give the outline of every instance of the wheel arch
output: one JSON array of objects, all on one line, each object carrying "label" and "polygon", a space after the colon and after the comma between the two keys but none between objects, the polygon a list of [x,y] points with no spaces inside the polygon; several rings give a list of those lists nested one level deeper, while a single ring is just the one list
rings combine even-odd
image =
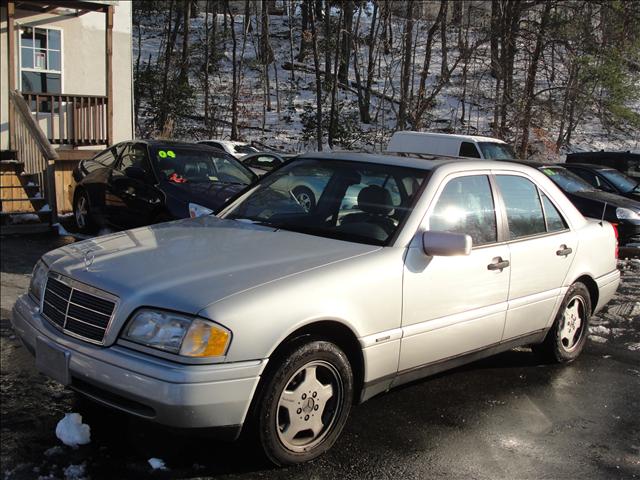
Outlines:
[{"label": "wheel arch", "polygon": [[309,339],[330,341],[338,346],[346,355],[352,368],[354,379],[354,404],[358,400],[364,384],[365,372],[365,363],[361,345],[354,331],[348,326],[341,322],[334,320],[318,320],[299,327],[282,340],[270,354],[267,369],[275,367],[277,360],[286,355],[293,346],[304,343]]},{"label": "wheel arch", "polygon": [[599,299],[599,291],[598,286],[594,279],[588,274],[584,274],[577,278],[571,284],[580,283],[585,285],[588,291],[590,296],[591,310],[590,314],[593,314],[598,303]]}]

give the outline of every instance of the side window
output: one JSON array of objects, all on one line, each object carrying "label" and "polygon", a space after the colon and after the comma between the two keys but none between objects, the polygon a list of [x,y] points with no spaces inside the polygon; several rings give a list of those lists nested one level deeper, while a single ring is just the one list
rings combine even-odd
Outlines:
[{"label": "side window", "polygon": [[537,188],[530,180],[519,176],[499,175],[496,178],[499,187],[506,207],[509,232],[509,236],[511,240],[547,232],[542,207]]},{"label": "side window", "polygon": [[476,147],[473,143],[469,142],[462,142],[460,148],[459,152],[459,156],[464,157],[477,158],[481,158],[481,157]]},{"label": "side window", "polygon": [[574,173],[590,184],[595,187],[600,187],[600,183],[597,176],[593,173],[587,170],[579,168],[571,169],[569,170]]},{"label": "side window", "polygon": [[151,172],[150,166],[147,158],[146,149],[143,145],[139,144],[127,146],[122,155],[120,165],[118,169],[123,172],[130,167],[137,167],[143,169],[149,175]]},{"label": "side window", "polygon": [[542,200],[543,204],[547,230],[549,232],[555,232],[564,230],[568,228],[566,223],[561,214],[545,194],[541,193]]},{"label": "side window", "polygon": [[112,147],[95,157],[94,161],[105,167],[113,167],[116,161],[117,156],[116,154],[115,147]]},{"label": "side window", "polygon": [[474,246],[492,243],[497,241],[496,217],[493,197],[488,177],[483,175],[454,178],[447,184],[438,199],[434,209],[429,218],[429,226],[430,230],[467,234],[471,236]]}]

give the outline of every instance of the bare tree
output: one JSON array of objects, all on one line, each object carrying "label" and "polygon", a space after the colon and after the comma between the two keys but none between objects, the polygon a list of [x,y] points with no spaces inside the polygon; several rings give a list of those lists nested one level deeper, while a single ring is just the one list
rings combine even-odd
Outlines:
[{"label": "bare tree", "polygon": [[412,57],[413,33],[413,27],[414,21],[413,16],[414,0],[406,0],[406,13],[405,26],[403,34],[403,43],[401,76],[400,91],[400,102],[398,114],[397,128],[401,130],[405,128],[407,120],[407,111],[409,99],[409,84],[412,67],[411,61]]}]

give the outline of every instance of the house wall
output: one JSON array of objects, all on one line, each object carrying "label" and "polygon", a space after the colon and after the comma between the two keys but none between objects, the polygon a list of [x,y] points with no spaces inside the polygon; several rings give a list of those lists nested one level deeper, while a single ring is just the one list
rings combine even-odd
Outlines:
[{"label": "house wall", "polygon": [[[74,10],[66,10],[64,15],[39,13],[16,9],[15,23],[17,28],[22,25],[45,27],[57,27],[63,30],[62,39],[62,94],[106,95],[106,59],[105,44],[106,14],[99,12],[89,12],[76,17]],[[131,43],[132,23],[132,9],[130,1],[122,1],[114,3],[113,49],[113,141],[117,142],[133,138],[132,91],[132,47]],[[0,149],[8,149],[8,73],[7,9],[4,5],[1,9],[0,44],[2,77],[0,80],[1,102]],[[16,31],[15,35],[16,55],[16,87],[20,88],[18,36]]]}]

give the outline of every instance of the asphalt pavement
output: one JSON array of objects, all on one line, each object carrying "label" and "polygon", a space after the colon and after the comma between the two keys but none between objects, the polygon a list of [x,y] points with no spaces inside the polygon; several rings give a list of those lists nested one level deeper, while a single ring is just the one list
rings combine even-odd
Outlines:
[{"label": "asphalt pavement", "polygon": [[[640,478],[640,260],[620,262],[624,282],[608,308],[593,320],[592,335],[581,357],[569,366],[543,365],[528,348],[518,349],[390,391],[354,408],[341,438],[329,453],[308,464],[286,468],[273,468],[260,457],[249,442],[226,444],[213,441],[204,434],[168,431],[114,411],[96,406],[36,372],[30,354],[22,347],[10,328],[9,315],[15,298],[27,288],[32,267],[42,253],[75,239],[71,237],[34,236],[1,238],[1,315],[0,326],[1,368],[1,478],[115,478],[334,479],[412,478],[539,479]],[[63,445],[55,436],[56,423],[68,412],[79,412],[91,429],[91,444],[74,449]],[[147,461],[151,458],[162,458],[168,470],[153,470]]]}]

